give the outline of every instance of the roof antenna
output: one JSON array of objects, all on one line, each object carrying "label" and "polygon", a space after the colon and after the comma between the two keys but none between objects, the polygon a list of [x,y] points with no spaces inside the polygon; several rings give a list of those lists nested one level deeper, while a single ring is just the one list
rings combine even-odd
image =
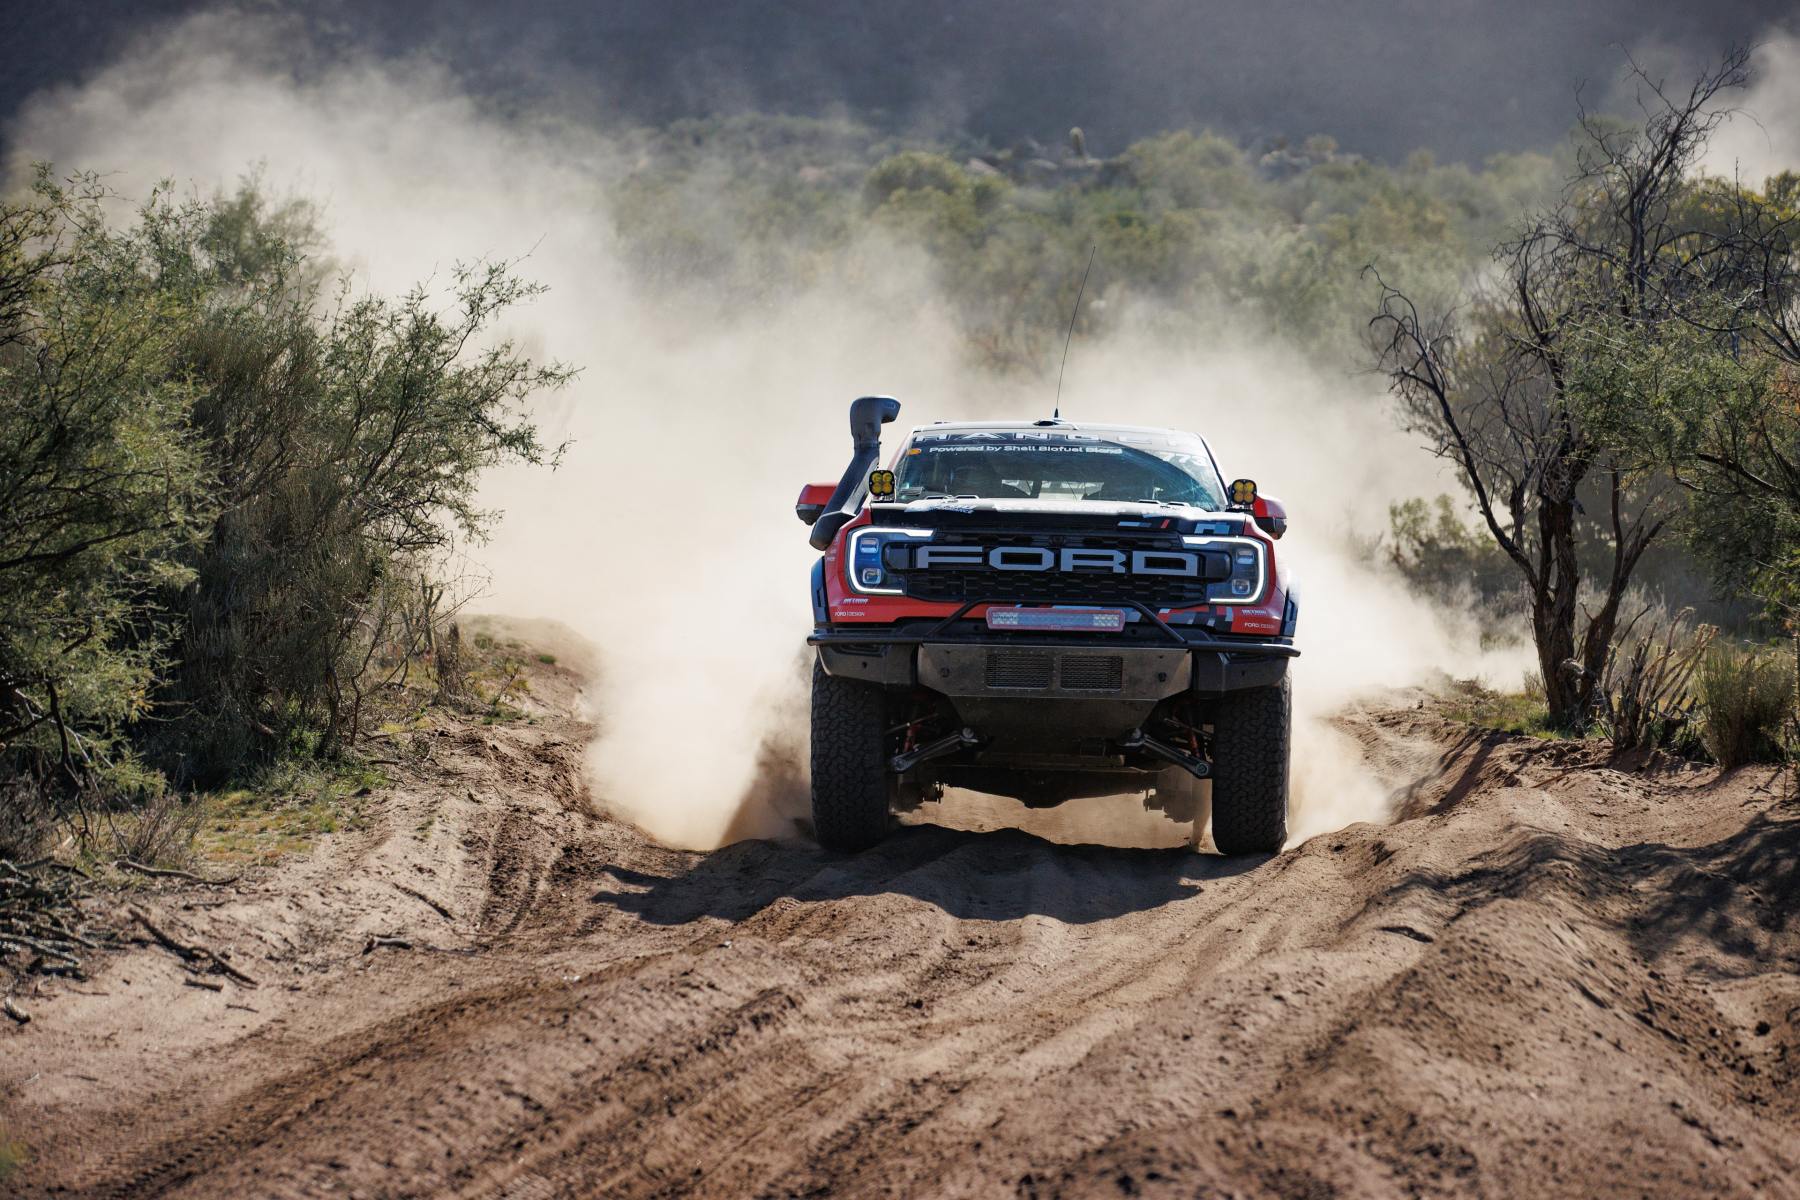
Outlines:
[{"label": "roof antenna", "polygon": [[1071,315],[1069,326],[1065,340],[1065,347],[1059,372],[1055,405],[1053,409],[1053,420],[1060,420],[1060,393],[1073,331],[1079,311],[1079,307],[1097,249],[1097,243],[1090,247],[1090,256],[1085,269]]}]

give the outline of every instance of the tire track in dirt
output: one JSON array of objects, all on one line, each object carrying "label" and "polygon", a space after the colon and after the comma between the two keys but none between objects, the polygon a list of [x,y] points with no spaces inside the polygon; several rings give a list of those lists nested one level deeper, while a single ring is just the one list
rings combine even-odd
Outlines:
[{"label": "tire track in dirt", "polygon": [[[1390,707],[1350,715],[1344,725],[1393,781],[1407,821],[1351,827],[1263,860],[1050,843],[1025,835],[911,827],[868,854],[841,859],[799,842],[748,842],[705,856],[658,849],[561,788],[579,729],[501,730],[455,763],[507,802],[464,808],[458,910],[478,914],[469,942],[373,958],[302,983],[286,1026],[211,1044],[189,1064],[163,1064],[155,1086],[115,1098],[79,1091],[27,1129],[57,1159],[27,1180],[27,1194],[169,1196],[455,1195],[463,1197],[917,1195],[1793,1195],[1800,1108],[1800,810],[1764,777],[1605,761],[1598,747],[1536,743],[1452,727],[1425,710]],[[81,1139],[116,1128],[103,1153]]]}]

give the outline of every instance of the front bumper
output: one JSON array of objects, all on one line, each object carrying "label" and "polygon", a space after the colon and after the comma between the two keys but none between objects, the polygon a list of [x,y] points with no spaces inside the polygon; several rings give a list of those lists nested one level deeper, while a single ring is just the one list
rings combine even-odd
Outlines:
[{"label": "front bumper", "polygon": [[1043,636],[996,634],[977,621],[941,622],[925,621],[891,629],[819,627],[809,638],[826,673],[896,688],[922,686],[956,697],[1022,700],[1157,702],[1186,690],[1206,697],[1279,684],[1298,651],[1290,642],[1226,637],[1167,625],[1098,636],[1062,635]]}]

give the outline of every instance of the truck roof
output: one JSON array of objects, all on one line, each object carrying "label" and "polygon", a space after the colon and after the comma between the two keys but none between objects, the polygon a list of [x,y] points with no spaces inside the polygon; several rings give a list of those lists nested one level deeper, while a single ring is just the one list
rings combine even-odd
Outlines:
[{"label": "truck roof", "polygon": [[1065,419],[1040,419],[1032,420],[939,421],[917,427],[911,432],[918,433],[935,430],[952,431],[992,431],[999,432],[1053,430],[1076,432],[1122,432],[1156,434],[1181,433],[1189,432],[1168,427],[1134,425],[1112,422],[1077,421]]}]

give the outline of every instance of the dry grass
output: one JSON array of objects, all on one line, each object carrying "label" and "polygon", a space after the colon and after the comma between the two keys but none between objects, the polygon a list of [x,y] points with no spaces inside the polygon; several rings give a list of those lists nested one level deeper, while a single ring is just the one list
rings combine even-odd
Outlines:
[{"label": "dry grass", "polygon": [[205,807],[198,798],[164,790],[158,792],[126,813],[107,813],[105,820],[111,845],[111,857],[157,866],[184,867],[189,864],[194,836],[201,823]]},{"label": "dry grass", "polygon": [[1706,655],[1696,675],[1696,692],[1703,717],[1702,740],[1707,751],[1721,767],[1730,768],[1754,762],[1780,762],[1787,758],[1783,734],[1792,714],[1795,693],[1793,669],[1784,654],[1716,645]]},{"label": "dry grass", "polygon": [[1548,708],[1540,691],[1505,692],[1489,688],[1478,680],[1454,680],[1450,685],[1441,711],[1446,718],[1486,729],[1551,738],[1566,736],[1548,726]]},{"label": "dry grass", "polygon": [[196,856],[207,862],[238,865],[270,864],[289,854],[307,850],[323,835],[361,828],[365,823],[365,800],[372,790],[387,784],[386,776],[372,766],[314,764],[272,770],[252,788],[213,793],[205,798],[194,842]]}]

